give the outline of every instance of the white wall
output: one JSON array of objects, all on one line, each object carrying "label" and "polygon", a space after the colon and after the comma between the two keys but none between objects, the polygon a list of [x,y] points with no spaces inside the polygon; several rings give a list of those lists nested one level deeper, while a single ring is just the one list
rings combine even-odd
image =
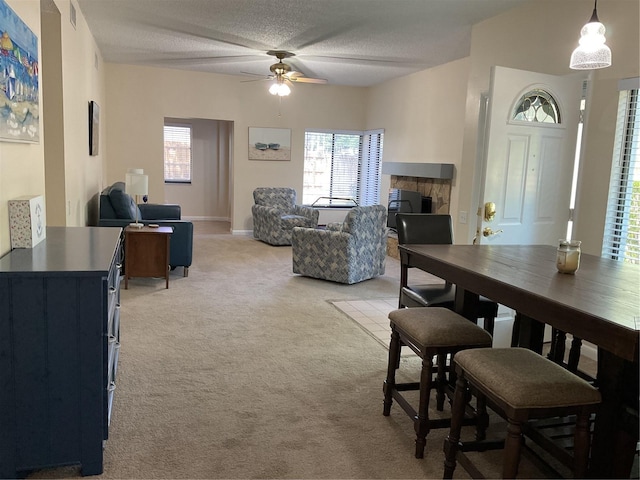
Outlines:
[{"label": "white wall", "polygon": [[[107,157],[108,144],[103,120],[108,116],[108,107],[105,100],[104,75],[102,58],[81,11],[76,7],[76,28],[70,23],[70,2],[66,0],[54,0],[61,14],[63,99],[65,185],[58,185],[66,191],[66,226],[83,226],[89,224],[97,224],[98,205],[97,196],[101,188]],[[96,101],[100,108],[100,138],[99,155],[90,157],[88,147],[88,101]]]},{"label": "white wall", "polygon": [[[109,159],[108,184],[123,179],[127,169],[133,166],[144,168],[149,175],[150,200],[159,203],[165,201],[163,178],[163,122],[165,117],[211,119],[232,121],[234,128],[234,142],[232,146],[231,189],[231,213],[232,229],[237,232],[252,230],[251,210],[253,188],[260,186],[290,186],[296,189],[301,198],[303,175],[303,148],[305,128],[364,130],[365,125],[366,89],[325,85],[297,84],[292,88],[292,95],[281,100],[268,94],[266,82],[241,82],[246,78],[232,76],[115,64],[107,64],[107,102],[109,106],[107,125]],[[292,161],[248,161],[248,127],[290,128],[292,132]],[[197,215],[188,204],[182,211],[184,216]]]},{"label": "white wall", "polygon": [[[465,102],[470,60],[467,58],[390,81],[371,88],[368,95],[367,128],[385,128],[383,162],[450,163],[455,165],[454,178],[452,182],[451,214],[458,210],[456,191],[458,187],[465,119]],[[381,204],[386,205],[391,175],[383,175],[381,187]]]},{"label": "white wall", "polygon": [[[10,241],[8,207],[8,200],[25,195],[44,195],[45,191],[44,172],[44,163],[42,121],[42,101],[40,101],[40,143],[36,144],[0,142],[0,256],[10,250]],[[8,4],[37,37],[40,38],[40,19],[39,2],[28,2],[13,0],[7,0]],[[46,67],[40,64],[40,83],[46,80]],[[41,59],[41,44],[39,40],[38,45],[38,58]]]},{"label": "white wall", "polygon": [[[55,68],[57,73],[47,80],[47,59],[42,56],[42,42],[50,37],[42,35],[40,1],[7,0],[9,4],[39,39],[40,79],[41,85],[48,81],[58,82],[57,89],[59,97],[44,110],[41,91],[41,138],[39,144],[27,144],[0,142],[0,255],[10,250],[10,241],[7,200],[24,195],[44,194],[48,204],[45,182],[46,151],[45,142],[56,144],[58,155],[50,170],[51,177],[46,181],[46,189],[52,190],[52,202],[67,203],[61,209],[59,204],[52,208],[52,225],[82,226],[87,224],[93,217],[97,218],[97,197],[105,170],[106,150],[105,126],[101,127],[101,154],[95,158],[88,155],[88,102],[93,99],[101,106],[103,118],[108,113],[105,100],[101,56],[80,10],[76,12],[76,28],[71,25],[69,0],[53,0],[55,8],[60,12],[60,23],[56,41],[60,44],[59,55],[48,59],[49,63],[62,61],[62,65]],[[47,115],[63,119],[63,127],[43,132],[43,118]],[[43,2],[43,8],[51,8],[51,3]],[[66,211],[66,217],[57,214]],[[98,69],[95,64],[97,54]]]},{"label": "white wall", "polygon": [[[367,127],[385,127],[384,161],[435,162],[449,162],[457,165],[451,200],[457,243],[468,243],[472,240],[477,205],[473,193],[478,137],[478,119],[481,94],[488,91],[491,66],[497,65],[559,75],[570,74],[569,58],[578,41],[580,28],[590,19],[593,8],[592,0],[575,0],[568,2],[553,0],[537,0],[473,26],[471,57],[388,82],[371,89],[368,99]],[[607,26],[607,42],[613,53],[613,67],[594,72],[593,96],[585,133],[587,140],[585,144],[574,238],[582,239],[585,252],[599,255],[603,228],[617,106],[617,79],[639,76],[639,2],[635,0],[609,0],[599,5],[599,18]],[[469,211],[469,222],[461,225],[457,220],[459,210]],[[383,179],[383,194],[388,185],[388,177]]]},{"label": "white wall", "polygon": [[[492,64],[558,75],[570,74],[569,58],[578,41],[580,29],[590,19],[593,8],[592,0],[574,0],[566,3],[553,0],[538,0],[474,26],[472,38],[471,66],[467,102],[467,113],[462,164],[462,175],[459,202],[473,212],[475,208],[471,194],[476,154],[477,120],[480,93],[488,90],[490,69]],[[640,49],[639,2],[635,0],[610,0],[599,4],[598,15],[607,28],[607,43],[612,50],[613,65],[608,68],[594,71],[593,94],[585,128],[586,144],[584,148],[583,164],[579,185],[579,193],[574,238],[582,240],[583,252],[599,255],[604,223],[604,211],[608,189],[617,105],[617,79],[639,75]]]}]

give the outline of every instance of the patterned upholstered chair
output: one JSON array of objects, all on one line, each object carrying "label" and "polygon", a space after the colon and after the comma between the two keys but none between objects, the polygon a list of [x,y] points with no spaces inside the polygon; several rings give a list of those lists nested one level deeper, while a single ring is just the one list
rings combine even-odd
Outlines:
[{"label": "patterned upholstered chair", "polygon": [[307,276],[347,284],[352,284],[384,274],[385,270],[387,235],[386,221],[387,217],[386,207],[379,205],[355,207],[350,210],[343,223],[328,224],[326,230],[294,227],[292,238],[293,272]]},{"label": "patterned upholstered chair", "polygon": [[254,189],[253,194],[255,204],[252,206],[253,226],[253,237],[271,245],[291,245],[291,231],[296,226],[313,228],[317,227],[319,212],[313,208],[296,205],[296,193],[294,189],[288,188],[263,187]]}]

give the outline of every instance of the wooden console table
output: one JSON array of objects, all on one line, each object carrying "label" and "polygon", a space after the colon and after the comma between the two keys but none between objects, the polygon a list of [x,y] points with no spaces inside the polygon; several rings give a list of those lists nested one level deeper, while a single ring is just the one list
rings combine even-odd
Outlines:
[{"label": "wooden console table", "polygon": [[125,227],[125,289],[128,289],[128,280],[132,277],[164,277],[166,282],[166,288],[169,289],[169,269],[170,237],[173,232],[173,227],[154,227],[145,226],[141,228]]}]

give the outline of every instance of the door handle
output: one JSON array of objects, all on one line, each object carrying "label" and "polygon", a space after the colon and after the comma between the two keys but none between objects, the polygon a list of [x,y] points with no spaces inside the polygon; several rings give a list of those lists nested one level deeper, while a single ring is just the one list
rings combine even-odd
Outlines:
[{"label": "door handle", "polygon": [[484,237],[487,237],[495,235],[503,232],[503,230],[502,229],[495,231],[494,231],[489,227],[485,227],[482,233]]},{"label": "door handle", "polygon": [[484,219],[485,221],[490,222],[494,220],[496,212],[496,206],[494,202],[486,202],[484,206]]}]

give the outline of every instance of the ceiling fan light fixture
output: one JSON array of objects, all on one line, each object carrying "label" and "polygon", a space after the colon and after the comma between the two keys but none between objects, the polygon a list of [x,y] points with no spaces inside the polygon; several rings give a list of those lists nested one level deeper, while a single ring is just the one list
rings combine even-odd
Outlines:
[{"label": "ceiling fan light fixture", "polygon": [[585,70],[604,68],[611,66],[611,50],[605,43],[605,27],[599,20],[597,14],[597,0],[595,0],[594,10],[590,20],[581,30],[581,37],[579,41],[579,46],[573,51],[570,61],[570,69]]},{"label": "ceiling fan light fixture", "polygon": [[284,81],[281,76],[269,87],[269,93],[273,95],[284,96],[288,96],[291,92],[290,88]]}]

